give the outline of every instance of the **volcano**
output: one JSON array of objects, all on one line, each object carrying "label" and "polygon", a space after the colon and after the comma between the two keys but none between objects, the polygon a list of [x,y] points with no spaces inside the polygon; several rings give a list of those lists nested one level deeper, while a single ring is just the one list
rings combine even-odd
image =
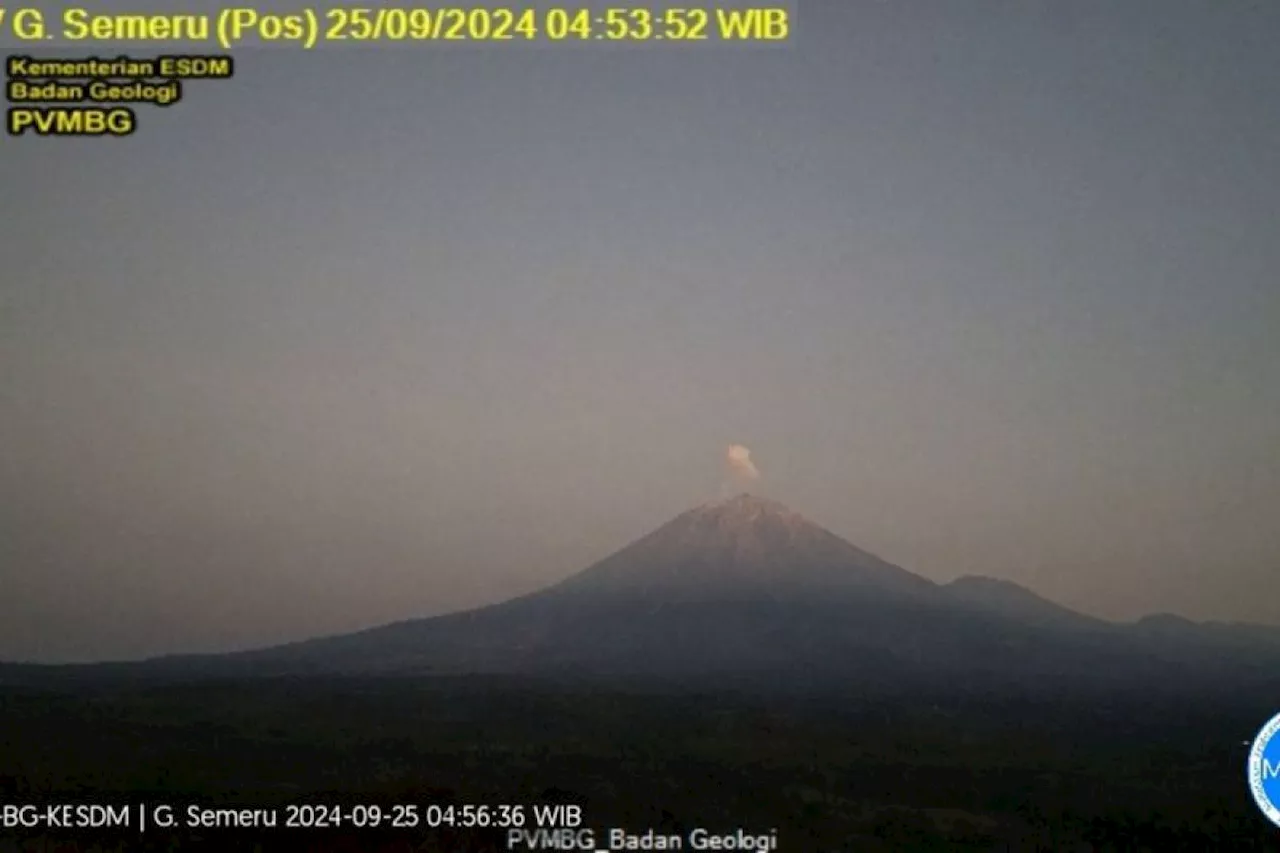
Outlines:
[{"label": "volcano", "polygon": [[[536,593],[484,608],[233,656],[267,672],[388,674],[498,673],[795,679],[935,677],[954,672],[1060,672],[1066,632],[1022,617],[1015,607],[982,605],[970,594],[961,595],[866,552],[775,501],[743,494],[690,509],[596,564]],[[1072,630],[1071,643],[1090,642],[1099,632]]]},{"label": "volcano", "polygon": [[[1221,690],[1261,678],[1272,684],[1280,670],[1280,640],[1271,632],[1187,622],[1169,630],[1109,622],[1079,614],[1006,581],[970,576],[942,586],[866,552],[773,500],[745,494],[692,508],[596,564],[538,592],[486,607],[249,652],[176,657],[76,669],[70,677],[163,679],[214,676],[483,675],[678,680],[697,685],[882,685],[974,690],[1076,685],[1146,689],[1163,684],[1200,682]],[[49,668],[0,667],[0,682],[43,679]]]}]

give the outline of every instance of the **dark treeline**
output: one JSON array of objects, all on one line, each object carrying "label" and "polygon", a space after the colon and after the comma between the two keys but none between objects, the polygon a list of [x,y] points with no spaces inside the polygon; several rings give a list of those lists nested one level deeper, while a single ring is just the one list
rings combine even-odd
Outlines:
[{"label": "dark treeline", "polygon": [[[1266,696],[1202,697],[1167,695],[967,695],[962,691],[781,694],[675,691],[482,679],[316,679],[18,690],[0,692],[0,802],[156,802],[249,806],[297,803],[577,803],[590,826],[685,832],[693,828],[778,830],[783,851],[964,850],[1275,850],[1277,832],[1252,808],[1244,777],[1246,742],[1274,710]],[[506,850],[501,832],[379,832],[347,828],[339,831],[187,832],[179,836],[4,832],[0,850]]]}]

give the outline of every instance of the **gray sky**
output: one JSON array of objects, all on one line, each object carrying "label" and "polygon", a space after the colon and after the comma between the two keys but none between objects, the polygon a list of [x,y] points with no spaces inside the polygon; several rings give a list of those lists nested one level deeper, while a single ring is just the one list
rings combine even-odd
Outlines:
[{"label": "gray sky", "polygon": [[0,659],[92,659],[243,647],[346,630],[503,598],[573,573],[718,490],[725,445],[742,441],[763,473],[760,489],[863,547],[937,581],[972,572],[1014,580],[1069,605],[1115,618],[1168,609],[1195,617],[1280,621],[1280,95],[1280,4],[1157,0],[809,2],[789,48],[252,50],[239,54],[235,80],[191,83],[177,107],[141,110],[139,133],[127,140],[0,139],[0,258]]}]

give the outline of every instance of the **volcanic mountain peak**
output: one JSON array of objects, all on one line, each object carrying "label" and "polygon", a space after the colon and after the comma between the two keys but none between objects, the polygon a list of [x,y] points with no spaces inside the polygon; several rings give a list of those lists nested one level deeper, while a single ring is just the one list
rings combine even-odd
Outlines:
[{"label": "volcanic mountain peak", "polygon": [[735,540],[740,551],[743,546],[761,546],[760,537],[767,533],[790,540],[816,535],[830,535],[824,530],[779,502],[743,493],[732,498],[703,504],[677,517],[667,527],[685,522],[686,535],[694,537],[689,545],[704,548],[729,539]]},{"label": "volcanic mountain peak", "polygon": [[733,497],[705,503],[690,511],[705,514],[712,514],[747,521],[767,515],[804,520],[799,515],[780,502],[743,492]]},{"label": "volcanic mountain peak", "polygon": [[792,589],[879,588],[916,591],[933,584],[861,550],[776,501],[745,493],[724,500],[703,504],[685,512],[625,548],[565,582],[560,588],[585,589],[650,596],[677,590],[740,594],[749,589],[788,587]]}]

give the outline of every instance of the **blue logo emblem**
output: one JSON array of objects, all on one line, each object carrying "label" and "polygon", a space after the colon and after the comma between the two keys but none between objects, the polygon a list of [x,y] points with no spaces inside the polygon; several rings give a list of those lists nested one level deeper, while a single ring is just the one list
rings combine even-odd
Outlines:
[{"label": "blue logo emblem", "polygon": [[1248,775],[1251,790],[1256,803],[1269,820],[1280,827],[1280,715],[1277,715],[1259,732],[1253,743],[1249,758]]}]

